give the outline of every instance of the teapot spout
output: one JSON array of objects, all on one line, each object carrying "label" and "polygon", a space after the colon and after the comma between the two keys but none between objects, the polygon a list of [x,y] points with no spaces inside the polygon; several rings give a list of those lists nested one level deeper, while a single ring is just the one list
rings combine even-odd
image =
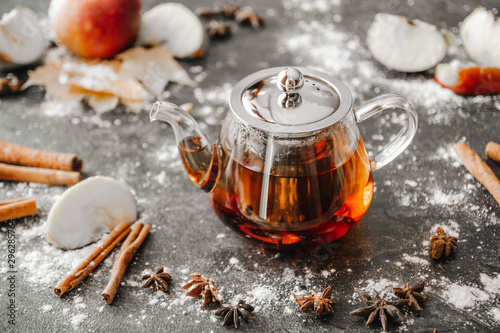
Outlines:
[{"label": "teapot spout", "polygon": [[215,188],[219,174],[219,154],[217,145],[210,144],[208,139],[192,116],[175,104],[167,102],[161,102],[159,101],[155,103],[150,112],[150,121],[153,122],[158,120],[166,122],[173,128],[179,153],[187,173],[192,181],[201,189],[207,192],[211,192]]}]

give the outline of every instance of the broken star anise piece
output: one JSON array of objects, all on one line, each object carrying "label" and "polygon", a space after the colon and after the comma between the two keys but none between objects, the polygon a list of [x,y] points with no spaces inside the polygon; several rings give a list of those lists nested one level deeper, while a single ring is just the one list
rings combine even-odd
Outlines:
[{"label": "broken star anise piece", "polygon": [[164,267],[160,266],[154,272],[148,268],[147,273],[143,274],[141,278],[142,280],[142,287],[147,288],[153,287],[151,288],[155,291],[160,290],[166,292],[169,288],[168,284],[172,279],[171,275],[165,272],[164,271]]},{"label": "broken star anise piece", "polygon": [[193,273],[188,276],[192,280],[182,287],[182,289],[187,290],[186,296],[196,297],[195,298],[202,296],[202,307],[204,307],[208,304],[212,302],[217,302],[222,303],[222,299],[221,299],[217,290],[214,285],[213,281],[203,277],[201,273]]},{"label": "broken star anise piece", "polygon": [[265,19],[256,13],[255,12],[252,7],[248,6],[246,6],[239,8],[235,13],[235,21],[241,24],[242,25],[250,25],[254,28],[258,28],[262,26],[264,24],[265,20]]},{"label": "broken star anise piece", "polygon": [[410,288],[409,282],[402,288],[392,288],[395,295],[402,299],[408,300],[408,304],[413,311],[417,312],[421,310],[420,304],[424,303],[428,300],[427,296],[422,294],[425,286],[425,281],[411,287]]},{"label": "broken star anise piece", "polygon": [[437,235],[434,235],[431,239],[431,252],[433,259],[440,259],[443,255],[448,257],[451,253],[456,251],[457,243],[457,237],[447,236],[445,232],[442,228],[438,226],[437,229]]},{"label": "broken star anise piece", "polygon": [[231,32],[232,28],[231,24],[221,21],[212,20],[208,23],[207,30],[209,36],[213,38],[217,38],[221,39],[227,37]]},{"label": "broken star anise piece", "polygon": [[300,311],[306,313],[312,312],[317,316],[321,316],[333,313],[332,305],[336,302],[330,299],[332,292],[332,287],[328,286],[320,295],[313,290],[311,291],[311,295],[303,294],[298,295],[294,294],[293,295],[296,301],[300,307]]},{"label": "broken star anise piece", "polygon": [[240,320],[239,317],[243,318],[246,323],[250,317],[251,319],[251,313],[254,309],[254,307],[248,304],[246,304],[244,300],[240,300],[236,306],[228,306],[219,308],[214,314],[218,316],[224,317],[223,327],[232,323],[236,329],[239,327]]},{"label": "broken star anise piece", "polygon": [[367,307],[361,308],[350,312],[349,314],[358,316],[367,317],[366,326],[370,325],[379,316],[384,331],[387,331],[387,318],[388,318],[395,322],[400,323],[405,321],[405,315],[398,309],[407,304],[408,300],[389,301],[381,300],[377,291],[375,289],[375,299],[365,292],[357,288],[354,288],[364,302],[369,306]]}]

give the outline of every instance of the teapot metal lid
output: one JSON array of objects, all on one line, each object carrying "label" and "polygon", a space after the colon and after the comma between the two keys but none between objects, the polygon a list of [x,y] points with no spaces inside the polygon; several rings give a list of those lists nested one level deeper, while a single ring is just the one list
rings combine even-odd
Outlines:
[{"label": "teapot metal lid", "polygon": [[259,71],[248,76],[236,84],[232,91],[229,103],[232,110],[240,119],[251,126],[269,133],[284,134],[295,134],[312,132],[326,128],[341,120],[350,111],[352,104],[352,96],[347,87],[337,79],[321,71],[297,67],[276,67]]}]

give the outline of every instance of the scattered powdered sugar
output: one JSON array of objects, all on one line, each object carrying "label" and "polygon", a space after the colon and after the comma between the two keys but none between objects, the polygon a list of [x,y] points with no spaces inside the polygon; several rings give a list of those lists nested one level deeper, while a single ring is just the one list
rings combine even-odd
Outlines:
[{"label": "scattered powdered sugar", "polygon": [[400,282],[391,281],[385,278],[381,278],[383,279],[377,280],[371,279],[360,281],[359,286],[364,286],[363,288],[359,288],[362,289],[370,294],[374,294],[373,290],[376,290],[382,298],[390,299],[394,296],[392,288],[400,285]]},{"label": "scattered powdered sugar", "polygon": [[403,254],[403,259],[406,261],[423,266],[429,266],[430,264],[428,260],[419,257],[413,256],[411,256],[407,254]]},{"label": "scattered powdered sugar", "polygon": [[80,314],[73,315],[71,318],[71,324],[75,327],[79,326],[88,316],[88,315],[80,313]]},{"label": "scattered powdered sugar", "polygon": [[165,170],[162,170],[160,173],[153,177],[153,179],[157,181],[159,184],[164,185],[166,184],[167,178],[167,174]]},{"label": "scattered powdered sugar", "polygon": [[459,237],[460,233],[460,225],[456,222],[451,220],[449,221],[441,222],[441,223],[433,225],[430,230],[430,234],[434,235],[435,234],[436,234],[437,227],[441,226],[448,236]]},{"label": "scattered powdered sugar", "polygon": [[295,277],[295,272],[290,268],[286,267],[283,271],[282,276],[282,278],[284,282],[288,282],[292,281]]},{"label": "scattered powdered sugar", "polygon": [[489,293],[494,294],[500,295],[500,274],[497,274],[497,276],[492,278],[487,275],[483,273],[480,276],[481,283],[484,285],[484,289],[488,291]]},{"label": "scattered powdered sugar", "polygon": [[238,259],[234,257],[230,258],[229,262],[231,265],[235,265],[239,263],[240,262],[239,259]]},{"label": "scattered powdered sugar", "polygon": [[490,311],[490,314],[496,322],[500,323],[500,308],[495,308]]},{"label": "scattered powdered sugar", "polygon": [[158,150],[156,155],[156,159],[161,162],[170,162],[177,161],[179,158],[179,153],[176,145],[167,144],[163,144]]},{"label": "scattered powdered sugar", "polygon": [[246,303],[258,305],[254,308],[257,313],[263,306],[268,305],[272,302],[277,300],[276,291],[271,288],[271,286],[262,285],[258,285],[253,287],[254,288],[247,293],[248,296],[245,299]]},{"label": "scattered powdered sugar", "polygon": [[455,205],[460,203],[464,200],[465,196],[463,193],[445,193],[440,189],[436,189],[433,195],[427,199],[429,203],[433,204],[434,205]]},{"label": "scattered powdered sugar", "polygon": [[[16,230],[18,245],[16,257],[18,264],[19,271],[23,272],[25,280],[32,284],[44,287],[53,287],[62,277],[79,264],[81,260],[89,255],[95,248],[99,244],[93,243],[83,248],[69,251],[61,250],[50,244],[45,240],[47,231],[46,221],[30,225],[19,225]],[[36,248],[28,248],[24,244],[28,244],[37,239],[43,239]],[[0,268],[4,272],[4,264],[2,261]],[[77,298],[74,303],[82,303]],[[80,307],[85,307],[85,305],[81,304]],[[54,258],[49,261],[48,258]]]},{"label": "scattered powdered sugar", "polygon": [[40,108],[44,115],[51,117],[56,117],[74,115],[83,115],[83,107],[79,101],[68,101],[64,102],[56,100],[47,100],[40,103]]},{"label": "scattered powdered sugar", "polygon": [[[120,120],[115,120],[115,123],[103,119],[100,114],[97,114],[93,112],[89,115],[85,110],[84,107],[80,101],[62,101],[49,99],[39,103],[39,108],[44,115],[48,117],[73,117],[71,121],[73,125],[77,125],[81,123],[87,123],[95,125],[101,128],[109,128],[113,125],[120,125]],[[145,104],[144,109],[149,109],[149,104]]]},{"label": "scattered powdered sugar", "polygon": [[[28,252],[24,252],[24,249],[20,248],[18,253],[19,263],[20,261],[19,268],[24,272],[31,272],[25,276],[28,282],[42,286],[52,286],[67,273],[73,268],[95,248],[95,243],[84,248],[70,251],[65,251],[59,250],[49,244],[44,242],[39,249]],[[54,261],[47,260],[47,258],[58,258]]]},{"label": "scattered powdered sugar", "polygon": [[454,167],[458,167],[462,164],[461,163],[459,159],[454,150],[454,143],[449,143],[451,144],[446,144],[443,146],[438,147],[435,154],[429,156],[429,160],[441,160],[447,162],[451,162],[451,166]]},{"label": "scattered powdered sugar", "polygon": [[480,274],[480,280],[484,287],[482,287],[468,283],[462,283],[459,281],[453,281],[443,276],[439,279],[431,279],[427,285],[429,290],[439,293],[444,301],[460,310],[466,311],[468,313],[478,321],[488,326],[496,326],[500,323],[499,312],[500,308],[492,308],[491,305],[499,304],[500,298],[500,273],[495,277],[491,277],[485,274]]},{"label": "scattered powdered sugar", "polygon": [[52,309],[52,305],[48,304],[49,305],[45,305],[42,307],[42,311],[45,312],[50,312]]},{"label": "scattered powdered sugar", "polygon": [[334,269],[330,269],[332,270],[327,271],[329,270],[323,270],[321,271],[321,275],[326,278],[330,276],[332,274],[336,272],[336,270]]},{"label": "scattered powdered sugar", "polygon": [[182,306],[186,304],[191,298],[188,297],[183,294],[177,297],[177,295],[174,300],[169,301],[168,306],[167,308],[169,309],[174,308],[178,306]]},{"label": "scattered powdered sugar", "polygon": [[283,4],[284,4],[285,9],[291,9],[297,7],[303,12],[324,12],[332,9],[341,5],[341,0],[285,0]]},{"label": "scattered powdered sugar", "polygon": [[200,106],[193,109],[193,116],[200,119],[199,125],[202,129],[206,129],[209,126],[220,126],[220,125],[226,114],[228,109],[228,103],[231,90],[233,86],[228,82],[221,85],[204,89],[200,88],[195,88],[193,91],[195,97]]},{"label": "scattered powdered sugar", "polygon": [[415,181],[411,180],[405,180],[405,184],[410,186],[411,187],[415,187],[419,184]]},{"label": "scattered powdered sugar", "polygon": [[46,223],[39,223],[37,224],[31,225],[28,227],[21,227],[20,230],[21,234],[20,236],[23,240],[23,242],[26,242],[31,241],[37,238],[45,238],[45,236],[47,232],[47,227]]},{"label": "scattered powdered sugar", "polygon": [[201,105],[205,105],[209,104],[215,106],[219,105],[224,105],[228,102],[230,94],[232,87],[231,83],[227,82],[222,85],[204,89],[200,88],[194,88],[193,92],[196,99]]},{"label": "scattered powdered sugar", "polygon": [[447,302],[459,309],[472,308],[476,306],[476,303],[488,301],[490,298],[489,294],[483,291],[478,288],[470,286],[466,286],[453,283],[448,288],[443,294]]},{"label": "scattered powdered sugar", "polygon": [[152,306],[156,305],[159,301],[159,300],[158,298],[154,298],[152,299],[147,303]]}]

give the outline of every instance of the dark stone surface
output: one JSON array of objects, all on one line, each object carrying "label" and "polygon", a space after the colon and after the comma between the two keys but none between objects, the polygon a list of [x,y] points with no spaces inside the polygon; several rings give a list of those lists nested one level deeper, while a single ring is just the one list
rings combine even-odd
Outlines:
[{"label": "dark stone surface", "polygon": [[[78,115],[48,117],[39,109],[44,95],[42,89],[32,88],[18,96],[2,98],[0,106],[0,138],[38,148],[78,153],[85,161],[84,176],[107,175],[123,181],[136,191],[140,212],[155,227],[129,268],[113,305],[105,306],[99,295],[106,283],[115,253],[75,290],[59,300],[52,292],[53,285],[71,266],[71,262],[63,261],[63,252],[47,245],[44,238],[26,236],[34,228],[42,229],[51,206],[65,188],[0,182],[0,199],[36,195],[40,214],[35,219],[21,219],[16,222],[18,268],[16,290],[17,318],[15,328],[7,324],[6,313],[7,298],[6,267],[7,227],[1,229],[0,237],[2,256],[1,308],[0,329],[22,332],[102,331],[115,332],[146,332],[150,331],[191,332],[227,331],[213,315],[214,306],[199,310],[199,300],[183,299],[180,289],[190,272],[199,271],[215,280],[226,300],[252,299],[251,292],[265,288],[277,294],[269,303],[256,299],[255,320],[241,326],[241,331],[278,332],[361,332],[382,331],[379,322],[365,327],[362,319],[347,314],[363,304],[353,293],[353,288],[385,280],[399,284],[427,279],[429,300],[418,315],[408,314],[409,321],[398,330],[428,332],[437,326],[441,332],[494,332],[500,327],[490,311],[500,308],[500,295],[491,292],[488,302],[477,302],[473,308],[458,309],[448,302],[447,286],[452,283],[484,289],[480,279],[481,273],[493,278],[500,272],[498,253],[500,241],[500,207],[484,188],[466,176],[466,170],[453,158],[435,154],[439,147],[448,147],[463,137],[482,156],[487,141],[500,141],[498,96],[483,99],[463,98],[460,105],[436,106],[446,120],[438,121],[423,100],[428,96],[407,96],[416,104],[420,119],[419,130],[414,142],[402,156],[375,174],[376,192],[370,208],[362,221],[329,248],[298,253],[274,251],[238,236],[217,220],[210,208],[204,194],[193,186],[178,163],[172,131],[164,125],[150,124],[146,112],[140,115],[126,114],[122,108],[97,118],[90,109]],[[322,24],[331,23],[335,15],[341,15],[341,23],[336,23],[336,29],[358,35],[363,46],[367,28],[376,12],[390,12],[424,20],[439,26],[455,27],[478,2],[472,1],[393,1],[385,2],[345,1],[325,12],[306,14],[297,12],[297,5],[286,11],[281,3],[260,0],[251,2],[257,11],[268,15],[265,30],[237,28],[230,40],[214,43],[205,59],[182,63],[185,67],[202,66],[208,77],[199,85],[203,92],[238,80],[261,68],[290,64],[321,67],[321,59],[309,59],[306,54],[310,46],[297,53],[278,52],[279,40],[298,31],[297,20],[317,20]],[[332,285],[335,314],[323,319],[300,313],[290,293],[313,289],[318,291]],[[431,259],[427,243],[435,224],[459,228],[459,250],[450,259],[437,262]],[[141,270],[164,264],[174,279],[170,293],[156,295],[138,286]],[[194,115],[205,127],[210,138],[216,139],[222,114],[208,124],[199,110],[202,105],[194,99],[192,88],[169,86],[173,102],[195,101]],[[360,124],[366,142],[375,135],[389,136],[388,122],[376,120]],[[37,263],[44,269],[53,262],[56,278],[48,283],[35,283],[30,278]],[[373,91],[354,91],[356,106],[378,94],[392,91],[386,86],[379,86],[374,77]],[[409,75],[385,71],[386,79],[431,80],[432,73]],[[48,0],[20,2],[40,12],[45,12]],[[8,12],[18,1],[4,0],[0,5],[0,12]],[[193,9],[211,4],[191,0],[184,2]],[[422,259],[423,265],[404,259],[405,255]],[[489,8],[499,4],[492,0],[479,2]],[[159,1],[143,1],[146,10]],[[488,162],[499,176],[500,165]],[[343,72],[340,78],[350,78],[355,72]],[[450,194],[442,204],[440,193]],[[78,316],[87,317],[77,326]],[[390,332],[399,329],[390,323]],[[158,153],[164,153],[164,159],[158,160]]]}]

